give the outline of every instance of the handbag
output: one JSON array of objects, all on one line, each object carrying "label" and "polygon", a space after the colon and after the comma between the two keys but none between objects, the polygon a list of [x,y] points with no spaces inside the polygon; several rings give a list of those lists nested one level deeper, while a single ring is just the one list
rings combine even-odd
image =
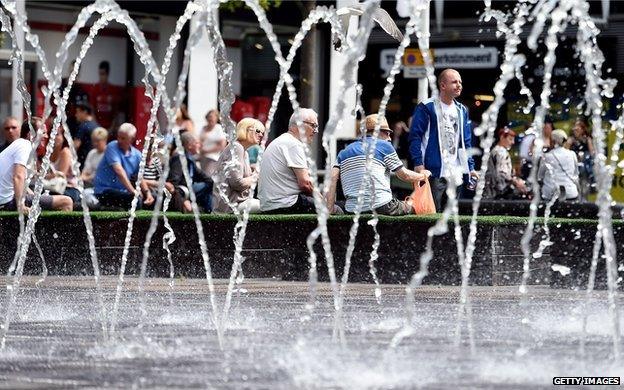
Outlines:
[{"label": "handbag", "polygon": [[67,185],[67,179],[63,176],[58,175],[50,179],[43,179],[43,188],[53,193],[59,194],[63,194],[65,192]]},{"label": "handbag", "polygon": [[557,155],[552,154],[552,156],[557,162],[559,166],[566,176],[572,183],[576,185],[577,189],[577,191],[580,191],[580,185],[578,177],[574,178],[567,172],[560,161],[556,156]]},{"label": "handbag", "polygon": [[418,215],[433,214],[436,212],[435,204],[433,198],[430,184],[429,180],[422,180],[424,181],[414,182],[414,190],[408,199],[411,200],[412,206],[414,210],[414,213]]}]

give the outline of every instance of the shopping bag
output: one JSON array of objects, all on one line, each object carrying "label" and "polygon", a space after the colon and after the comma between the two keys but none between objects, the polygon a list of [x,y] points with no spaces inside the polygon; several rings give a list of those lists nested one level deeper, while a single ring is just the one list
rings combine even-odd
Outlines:
[{"label": "shopping bag", "polygon": [[430,185],[429,180],[425,180],[414,183],[414,190],[409,198],[411,201],[414,212],[416,215],[432,214],[436,212],[435,204],[433,198]]}]

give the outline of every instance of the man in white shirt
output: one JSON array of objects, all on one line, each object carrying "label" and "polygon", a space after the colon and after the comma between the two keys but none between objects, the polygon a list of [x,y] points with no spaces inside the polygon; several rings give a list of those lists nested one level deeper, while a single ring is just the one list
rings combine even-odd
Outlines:
[{"label": "man in white shirt", "polygon": [[[260,202],[260,208],[262,212],[280,213],[315,213],[314,201],[312,195],[314,190],[308,169],[306,149],[311,143],[314,137],[318,132],[318,116],[314,110],[307,108],[301,108],[290,117],[288,132],[281,135],[271,142],[263,154],[260,166],[258,198]],[[302,121],[302,132],[297,125],[297,118]]]},{"label": "man in white shirt", "polygon": [[[5,150],[0,153],[0,210],[18,210],[21,212],[27,213],[34,197],[29,191],[26,186],[28,160],[32,151],[32,146],[30,142],[30,129],[26,121],[21,125],[20,138],[13,141]],[[63,195],[42,195],[40,199],[40,205],[42,210],[50,210],[71,211],[74,203],[70,197]],[[32,126],[36,129],[42,125],[39,118],[32,118]]]}]

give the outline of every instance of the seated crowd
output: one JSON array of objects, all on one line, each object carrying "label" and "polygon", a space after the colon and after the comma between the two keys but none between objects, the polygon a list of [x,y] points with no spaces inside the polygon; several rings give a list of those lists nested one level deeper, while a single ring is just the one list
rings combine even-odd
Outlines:
[{"label": "seated crowd", "polygon": [[[406,168],[392,142],[393,131],[386,120],[373,114],[364,118],[365,135],[346,146],[338,155],[330,173],[329,187],[323,196],[311,177],[308,150],[319,131],[318,116],[314,110],[302,107],[290,117],[287,131],[270,142],[257,165],[256,158],[266,131],[262,122],[252,118],[243,118],[236,126],[235,140],[228,142],[218,120],[218,112],[212,109],[206,116],[208,123],[197,135],[183,107],[176,123],[182,145],[165,149],[165,141],[153,139],[147,146],[145,165],[139,181],[143,153],[135,147],[137,128],[127,122],[115,129],[116,138],[109,141],[109,132],[94,122],[89,105],[80,105],[75,112],[80,127],[73,142],[77,154],[72,155],[66,132],[61,126],[56,133],[50,156],[50,167],[43,179],[44,191],[40,203],[43,210],[79,210],[84,203],[91,208],[128,210],[136,197],[137,208],[154,208],[160,184],[171,198],[169,210],[192,212],[193,198],[202,212],[239,213],[245,211],[277,214],[314,213],[323,203],[331,213],[356,212],[359,193],[363,191],[362,212],[375,212],[386,215],[403,215],[415,213],[411,200],[396,200],[391,187],[391,173],[402,181],[412,184],[432,180],[430,171],[420,166],[417,172]],[[35,169],[39,171],[51,133],[38,117],[20,125],[15,118],[9,117],[3,122],[5,143],[0,154],[0,210],[19,210],[27,212],[32,203],[36,175],[29,160],[35,156]],[[541,195],[545,201],[557,196],[566,199],[577,199],[579,170],[576,153],[565,148],[583,142],[583,133],[575,130],[576,141],[570,141],[563,130],[549,131],[548,147],[538,168],[537,178],[543,183]],[[524,178],[515,174],[509,153],[515,141],[516,133],[506,126],[498,131],[498,144],[491,150],[485,182],[484,199],[515,199],[530,196],[531,191]],[[338,183],[342,185],[345,202],[337,201]],[[40,143],[34,146],[31,140],[32,129],[39,135]],[[258,184],[257,197],[251,190]],[[168,161],[168,170],[162,163]]]}]

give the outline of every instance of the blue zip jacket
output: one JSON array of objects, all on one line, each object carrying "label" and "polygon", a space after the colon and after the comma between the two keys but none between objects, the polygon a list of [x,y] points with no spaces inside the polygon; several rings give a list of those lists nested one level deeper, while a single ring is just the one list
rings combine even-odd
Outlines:
[{"label": "blue zip jacket", "polygon": [[[414,166],[424,165],[427,170],[431,171],[433,177],[440,177],[443,170],[443,165],[440,141],[440,132],[438,126],[438,115],[434,98],[430,98],[417,105],[413,114],[409,137],[409,151]],[[463,136],[461,139],[458,152],[464,166],[464,175],[474,170],[474,162],[472,158],[468,156],[467,150],[471,148],[471,135],[472,127],[467,108],[462,104],[454,100],[454,103],[458,111],[459,126],[463,131]]]}]

